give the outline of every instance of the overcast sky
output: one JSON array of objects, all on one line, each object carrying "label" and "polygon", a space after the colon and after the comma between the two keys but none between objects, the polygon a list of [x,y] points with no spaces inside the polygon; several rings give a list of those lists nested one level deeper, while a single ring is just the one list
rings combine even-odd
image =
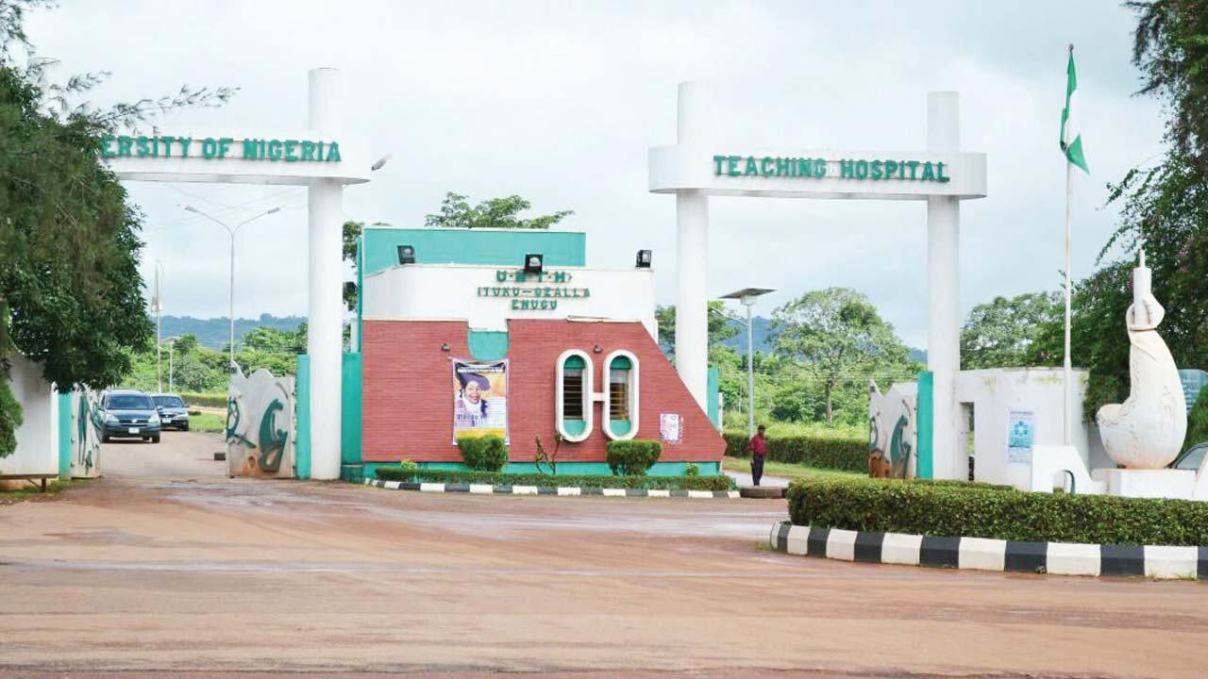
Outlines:
[{"label": "overcast sky", "polygon": [[[906,151],[925,148],[925,95],[932,90],[960,91],[962,148],[988,153],[989,197],[961,204],[961,300],[963,312],[995,296],[1058,288],[1061,256],[1065,166],[1056,146],[1064,86],[1066,43],[1076,44],[1084,146],[1093,175],[1076,179],[1074,274],[1086,275],[1115,224],[1116,207],[1105,207],[1106,184],[1161,152],[1161,109],[1151,100],[1132,96],[1139,78],[1129,62],[1134,16],[1114,1],[962,2],[509,2],[479,3],[164,1],[118,2],[95,0],[39,11],[29,19],[29,35],[43,56],[61,59],[58,74],[107,70],[113,75],[93,99],[102,103],[170,93],[182,84],[240,86],[240,94],[224,109],[180,112],[159,123],[164,132],[187,125],[254,130],[306,126],[307,69],[329,65],[343,70],[347,120],[368,135],[375,155],[394,154],[372,182],[345,190],[345,213],[351,219],[417,227],[451,189],[479,199],[516,193],[532,200],[535,211],[575,210],[562,228],[587,231],[590,267],[629,267],[638,248],[654,249],[660,303],[675,302],[675,198],[646,192],[648,147],[675,143],[676,83],[695,79],[705,88],[718,146]],[[924,203],[714,198],[711,203],[709,281],[713,295],[752,285],[777,288],[757,314],[811,289],[843,285],[865,292],[909,344],[926,346],[926,232]],[[240,231],[235,314],[306,314],[306,196],[302,187],[129,183],[130,196],[145,212],[144,276],[158,258],[165,268],[165,313],[206,317],[227,315],[227,236],[220,228],[180,209],[182,201],[234,222],[276,205],[283,210]]]}]

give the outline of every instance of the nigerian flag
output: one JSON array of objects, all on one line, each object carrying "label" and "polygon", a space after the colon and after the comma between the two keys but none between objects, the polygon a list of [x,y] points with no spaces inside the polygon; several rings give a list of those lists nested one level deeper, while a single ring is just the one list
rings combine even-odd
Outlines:
[{"label": "nigerian flag", "polygon": [[1076,123],[1071,120],[1071,105],[1077,86],[1077,81],[1073,52],[1073,48],[1071,44],[1067,69],[1067,82],[1065,102],[1061,115],[1060,147],[1064,153],[1069,163],[1076,165],[1089,174],[1089,169],[1084,156],[1080,131]]}]

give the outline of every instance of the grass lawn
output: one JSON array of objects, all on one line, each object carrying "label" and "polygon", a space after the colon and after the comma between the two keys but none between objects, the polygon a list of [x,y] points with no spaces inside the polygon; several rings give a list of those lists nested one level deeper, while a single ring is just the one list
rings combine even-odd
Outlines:
[{"label": "grass lawn", "polygon": [[[764,465],[764,475],[791,479],[806,478],[820,478],[825,477],[844,478],[863,477],[867,474],[856,472],[812,467],[802,464],[785,463],[767,460]],[[750,460],[727,456],[723,459],[723,468],[727,470],[750,473]]]},{"label": "grass lawn", "polygon": [[226,417],[218,414],[202,412],[202,413],[190,416],[189,421],[190,430],[194,431],[210,433],[221,433],[225,431]]}]

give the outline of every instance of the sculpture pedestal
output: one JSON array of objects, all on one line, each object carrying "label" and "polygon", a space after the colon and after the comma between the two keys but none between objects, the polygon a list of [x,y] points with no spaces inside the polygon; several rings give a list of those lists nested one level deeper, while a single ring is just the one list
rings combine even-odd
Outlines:
[{"label": "sculpture pedestal", "polygon": [[1178,499],[1189,500],[1193,499],[1196,483],[1196,473],[1188,470],[1165,469],[1147,470],[1110,469],[1096,469],[1092,475],[1095,479],[1106,482],[1106,494],[1127,497]]}]

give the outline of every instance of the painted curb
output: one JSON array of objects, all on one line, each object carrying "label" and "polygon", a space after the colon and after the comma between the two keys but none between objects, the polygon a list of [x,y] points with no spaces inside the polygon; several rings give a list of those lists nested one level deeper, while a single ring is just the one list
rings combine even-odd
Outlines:
[{"label": "painted curb", "polygon": [[582,487],[570,487],[442,483],[386,481],[374,479],[365,479],[364,485],[393,490],[417,491],[431,493],[460,493],[494,495],[588,496],[607,497],[652,497],[706,499],[724,498],[735,499],[740,497],[738,491],[674,490]]},{"label": "painted curb", "polygon": [[773,524],[769,537],[769,546],[775,551],[793,555],[872,563],[896,564],[1004,572],[1021,572],[1092,576],[1139,576],[1157,579],[1195,579],[1208,581],[1208,547],[1172,546],[1110,545],[1019,541],[964,537],[940,537],[846,530],[794,525],[789,522]]}]

